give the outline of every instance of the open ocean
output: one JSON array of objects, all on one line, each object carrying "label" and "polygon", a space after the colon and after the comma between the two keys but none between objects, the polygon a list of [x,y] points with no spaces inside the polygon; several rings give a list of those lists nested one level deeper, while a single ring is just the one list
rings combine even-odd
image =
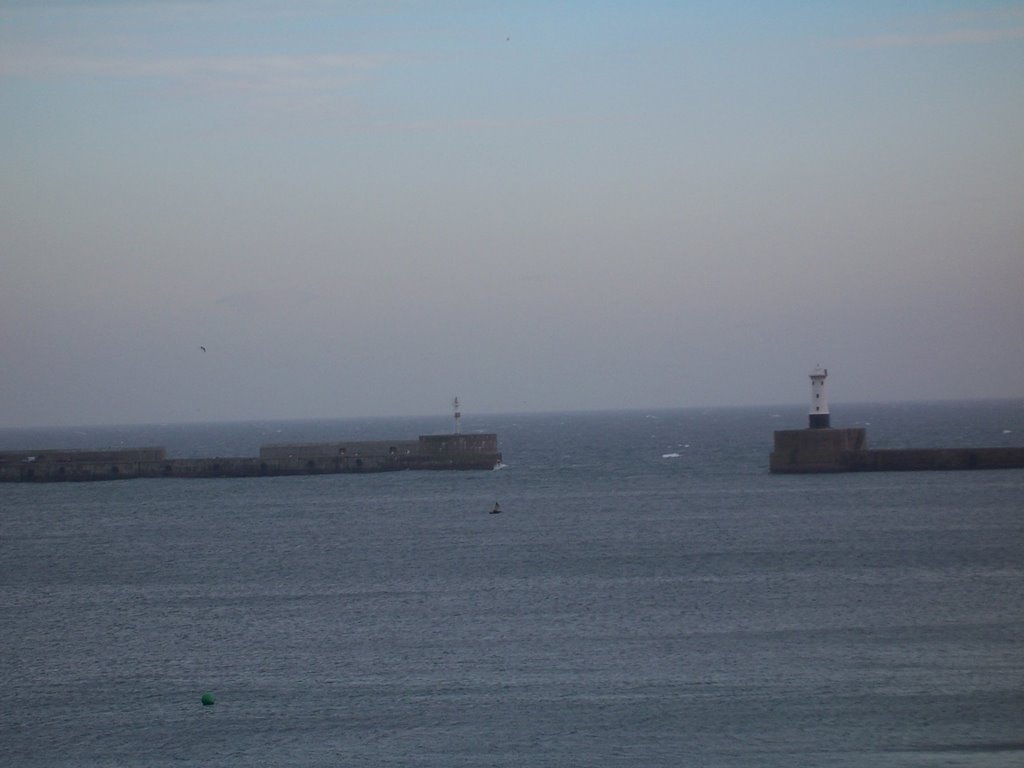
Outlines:
[{"label": "open ocean", "polygon": [[[464,416],[464,431],[497,431],[506,466],[493,472],[426,472],[241,479],[152,479],[76,484],[0,485],[0,764],[12,766],[768,766],[1024,766],[1024,470],[776,476],[766,471],[774,429],[804,427],[805,407]],[[400,438],[451,430],[449,418],[0,430],[0,448],[166,446],[172,456],[255,455],[261,443],[362,438]],[[1024,445],[1024,400],[993,402],[833,406],[835,426],[867,426],[869,448]],[[215,693],[214,707],[199,702],[204,691]],[[487,514],[497,500],[505,513]]]}]

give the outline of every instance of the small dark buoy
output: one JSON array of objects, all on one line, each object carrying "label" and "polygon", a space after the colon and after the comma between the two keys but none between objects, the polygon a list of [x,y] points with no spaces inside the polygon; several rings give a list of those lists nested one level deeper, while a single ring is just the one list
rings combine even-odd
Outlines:
[{"label": "small dark buoy", "polygon": [[493,509],[491,510],[490,514],[497,514],[502,512],[500,505],[498,502],[496,502]]},{"label": "small dark buoy", "polygon": [[210,706],[215,704],[215,698],[213,694],[209,692],[204,692],[201,697],[201,702],[203,706]]}]

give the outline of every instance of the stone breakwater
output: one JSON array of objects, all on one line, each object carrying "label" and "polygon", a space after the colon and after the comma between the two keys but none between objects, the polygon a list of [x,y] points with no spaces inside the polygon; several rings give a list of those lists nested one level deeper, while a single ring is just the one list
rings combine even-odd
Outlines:
[{"label": "stone breakwater", "polygon": [[143,478],[183,478],[252,477],[379,472],[409,470],[491,470],[502,462],[495,434],[422,435],[417,440],[367,441],[264,445],[256,457],[167,458],[165,448],[158,447],[106,450],[72,450],[54,449],[0,452],[0,482],[39,482],[92,481]]},{"label": "stone breakwater", "polygon": [[774,473],[809,473],[875,471],[920,471],[1024,468],[1024,447],[973,448],[867,449],[865,428],[809,428],[800,430],[782,430],[774,432],[774,448],[769,458],[769,470]]}]

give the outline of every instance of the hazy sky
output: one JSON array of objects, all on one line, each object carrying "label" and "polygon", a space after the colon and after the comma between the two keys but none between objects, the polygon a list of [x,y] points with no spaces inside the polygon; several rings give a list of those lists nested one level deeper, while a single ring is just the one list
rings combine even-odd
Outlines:
[{"label": "hazy sky", "polygon": [[808,371],[818,362],[830,368],[830,401],[1024,397],[1024,3],[948,2],[401,2],[262,1],[0,2],[0,426],[52,425],[444,413],[457,393],[470,412],[800,403],[809,397]]}]

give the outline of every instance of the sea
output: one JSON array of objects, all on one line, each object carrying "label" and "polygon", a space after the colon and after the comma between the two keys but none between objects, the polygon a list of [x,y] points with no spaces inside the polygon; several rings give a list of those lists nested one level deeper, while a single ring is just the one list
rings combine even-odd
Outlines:
[{"label": "sea", "polygon": [[[502,766],[981,766],[1024,766],[1024,470],[795,475],[768,473],[773,430],[806,426],[806,407],[766,407],[463,416],[463,431],[496,432],[505,461],[495,471],[438,471],[241,479],[158,479],[0,486],[0,764],[7,766]],[[0,430],[0,449],[164,447],[175,457],[255,455],[262,443],[411,437],[452,430],[449,417]],[[867,427],[869,448],[1009,446],[1024,444],[1024,400],[834,405],[834,425]]]}]

